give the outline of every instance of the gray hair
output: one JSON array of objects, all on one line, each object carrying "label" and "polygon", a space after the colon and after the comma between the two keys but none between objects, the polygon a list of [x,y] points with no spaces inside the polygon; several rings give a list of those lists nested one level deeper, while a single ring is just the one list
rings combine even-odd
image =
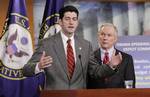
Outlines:
[{"label": "gray hair", "polygon": [[114,24],[110,23],[106,23],[102,24],[99,30],[100,31],[102,31],[105,26],[108,26],[113,27],[117,34],[118,32],[117,28]]}]

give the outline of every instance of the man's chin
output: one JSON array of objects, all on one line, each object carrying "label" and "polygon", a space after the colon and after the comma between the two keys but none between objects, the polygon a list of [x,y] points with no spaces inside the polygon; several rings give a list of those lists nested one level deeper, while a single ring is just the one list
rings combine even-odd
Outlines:
[{"label": "man's chin", "polygon": [[75,29],[68,29],[69,34],[70,33],[74,33],[75,31]]},{"label": "man's chin", "polygon": [[108,49],[108,46],[103,46],[102,48],[106,50]]},{"label": "man's chin", "polygon": [[72,32],[69,32],[69,34],[73,34],[75,32],[70,31]]}]

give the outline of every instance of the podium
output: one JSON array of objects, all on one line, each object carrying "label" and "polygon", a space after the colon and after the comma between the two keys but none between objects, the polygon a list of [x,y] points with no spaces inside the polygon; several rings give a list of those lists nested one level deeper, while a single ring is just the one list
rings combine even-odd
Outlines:
[{"label": "podium", "polygon": [[84,89],[86,90],[82,89],[84,90],[46,90],[42,91],[40,97],[150,97],[150,89]]}]

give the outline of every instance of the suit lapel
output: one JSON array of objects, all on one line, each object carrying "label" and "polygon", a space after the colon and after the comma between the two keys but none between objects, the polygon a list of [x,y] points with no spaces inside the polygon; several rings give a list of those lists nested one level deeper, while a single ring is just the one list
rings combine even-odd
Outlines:
[{"label": "suit lapel", "polygon": [[100,49],[97,49],[94,53],[96,59],[99,63],[100,65],[102,62]]},{"label": "suit lapel", "polygon": [[64,71],[68,78],[69,78],[68,75],[67,64],[65,52],[62,40],[60,33],[58,34],[57,34],[54,40],[55,40],[54,49],[56,52],[56,54],[60,62],[60,64],[59,64],[64,70]]},{"label": "suit lapel", "polygon": [[[83,56],[82,55],[82,49],[81,42],[78,38],[78,37],[75,36],[74,39],[75,37],[75,46],[76,56],[76,60],[75,69],[73,75],[72,80],[74,80],[74,77],[75,79],[78,74],[79,73],[80,73],[82,68],[81,65],[82,64],[80,58],[79,60],[79,55]],[[81,57],[81,59],[82,59],[82,58]]]}]

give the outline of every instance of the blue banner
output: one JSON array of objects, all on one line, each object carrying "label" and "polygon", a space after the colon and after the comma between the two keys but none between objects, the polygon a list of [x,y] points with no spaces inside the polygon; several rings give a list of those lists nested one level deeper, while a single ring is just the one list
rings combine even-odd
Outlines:
[{"label": "blue banner", "polygon": [[29,21],[26,13],[26,9],[25,0],[10,0],[9,4],[8,11],[6,19],[4,26],[4,28],[2,32],[2,36],[0,38],[0,49],[1,47],[0,54],[0,97],[38,97],[39,95],[39,84],[41,83],[39,80],[40,75],[33,77],[29,77],[27,78],[23,76],[22,71],[23,66],[24,66],[31,57],[33,53],[33,48],[31,34],[29,31]]},{"label": "blue banner", "polygon": [[150,57],[149,59],[150,53],[150,40],[149,36],[143,36],[145,35],[140,36],[140,35],[138,36],[123,36],[119,37],[119,39],[116,45],[116,48],[131,55],[132,55],[134,63],[134,66],[136,78],[136,88],[150,88]]},{"label": "blue banner", "polygon": [[62,6],[63,8],[64,2],[64,0],[47,0],[46,3],[43,17],[42,24],[40,31],[39,38],[40,39],[47,37],[50,35],[52,35],[59,31],[61,29],[59,25],[58,26],[59,11]]}]

